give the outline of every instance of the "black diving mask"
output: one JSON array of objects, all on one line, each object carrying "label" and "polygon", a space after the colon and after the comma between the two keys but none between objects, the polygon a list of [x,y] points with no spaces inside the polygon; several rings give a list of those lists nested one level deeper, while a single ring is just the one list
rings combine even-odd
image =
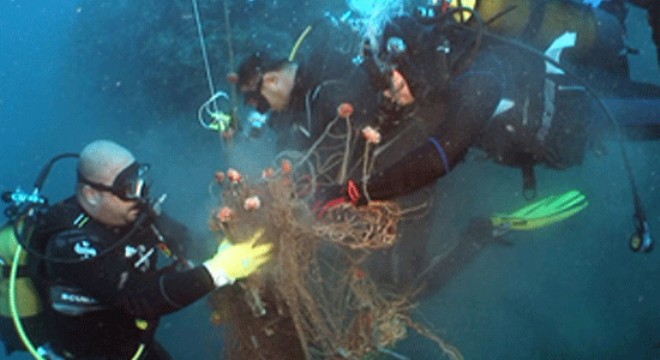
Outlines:
[{"label": "black diving mask", "polygon": [[244,92],[244,103],[255,108],[259,113],[263,114],[267,113],[270,109],[270,104],[261,92],[261,90],[263,83],[263,76],[260,76],[255,86],[252,90],[248,90]]},{"label": "black diving mask", "polygon": [[78,173],[79,182],[88,185],[97,190],[110,192],[125,201],[144,201],[148,199],[149,193],[149,184],[146,175],[150,168],[150,164],[141,164],[137,162],[133,162],[118,174],[113,182],[112,186],[109,186],[91,181],[85,178],[82,174]]}]

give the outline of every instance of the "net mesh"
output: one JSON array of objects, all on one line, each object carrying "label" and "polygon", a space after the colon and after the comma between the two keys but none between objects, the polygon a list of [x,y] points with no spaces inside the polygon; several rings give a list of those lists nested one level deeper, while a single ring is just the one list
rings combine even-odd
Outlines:
[{"label": "net mesh", "polygon": [[406,337],[410,328],[436,342],[449,358],[461,359],[460,353],[423,325],[412,320],[411,313],[414,308],[414,290],[396,290],[377,284],[369,274],[368,260],[375,252],[394,245],[397,240],[397,226],[404,212],[395,202],[370,202],[368,206],[339,205],[331,208],[320,218],[305,196],[316,183],[315,176],[297,174],[289,160],[282,160],[280,170],[267,169],[260,181],[245,181],[234,170],[216,178],[222,185],[221,203],[223,207],[213,214],[210,223],[211,229],[237,242],[247,240],[259,229],[265,229],[261,240],[275,244],[272,260],[256,274],[234,286],[220,289],[210,297],[214,323],[226,325],[226,359],[354,359],[377,358],[379,353],[390,353],[397,342]]}]

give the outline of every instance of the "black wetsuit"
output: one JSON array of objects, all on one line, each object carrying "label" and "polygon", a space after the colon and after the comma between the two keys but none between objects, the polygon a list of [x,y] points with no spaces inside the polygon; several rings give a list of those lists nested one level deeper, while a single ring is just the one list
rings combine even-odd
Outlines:
[{"label": "black wetsuit", "polygon": [[[416,118],[427,118],[421,122],[434,126],[429,137],[396,162],[371,174],[366,187],[371,199],[387,199],[413,192],[445,175],[461,161],[469,148],[480,148],[493,160],[503,164],[522,168],[525,190],[534,190],[533,165],[541,164],[559,170],[582,163],[588,145],[594,143],[597,147],[603,132],[613,128],[611,120],[615,121],[622,130],[639,132],[638,138],[657,140],[660,126],[657,121],[660,87],[626,80],[611,85],[619,95],[619,103],[628,102],[638,110],[632,114],[627,107],[609,108],[611,113],[622,108],[626,113],[614,113],[616,117],[609,121],[587,89],[596,80],[580,81],[574,77],[574,65],[562,60],[569,73],[548,72],[549,64],[542,57],[523,47],[485,36],[475,48],[473,43],[475,31],[437,25],[420,25],[410,18],[395,19],[385,33],[384,42],[393,37],[400,37],[408,44],[407,57],[399,66],[413,88],[416,100],[405,113],[404,119],[394,118],[398,123],[405,123]],[[433,50],[445,47],[445,39],[449,45],[450,78],[445,87],[446,74],[437,67],[440,55]],[[444,114],[438,111],[439,103],[445,103],[447,108]],[[475,55],[464,56],[471,51],[472,46],[476,51]]]},{"label": "black wetsuit", "polygon": [[[501,163],[522,168],[525,190],[533,190],[525,195],[533,196],[535,182],[532,167],[539,163],[559,170],[582,162],[588,142],[587,135],[592,102],[583,84],[567,75],[548,73],[545,60],[523,49],[502,42],[484,38],[475,55],[455,63],[465,66],[457,71],[452,70],[450,79],[444,87],[444,74],[437,71],[438,55],[423,49],[441,49],[442,37],[434,38],[440,32],[428,32],[425,26],[415,26],[410,19],[401,19],[406,26],[394,26],[385,36],[400,37],[408,44],[407,56],[401,69],[411,85],[416,100],[398,121],[404,124],[412,120],[435,125],[428,138],[389,166],[377,168],[367,181],[366,188],[371,200],[390,199],[415,192],[450,172],[464,157],[469,148],[480,148],[492,159]],[[434,282],[438,271],[442,273],[460,263],[448,258],[430,269],[421,264],[430,264],[422,258],[426,251],[426,243],[423,236],[409,236],[406,243],[398,248],[400,269],[411,269],[409,279]],[[462,53],[461,44],[470,43],[474,32],[458,32],[446,35],[450,45],[449,55],[456,52]],[[492,238],[488,230],[489,221],[483,221],[480,232],[469,227],[470,239],[485,244],[484,240]],[[470,252],[473,242],[461,240],[455,253]],[[441,102],[447,104],[445,113],[436,110]],[[440,89],[433,89],[435,79],[440,79]],[[424,279],[416,279],[417,274],[425,273]],[[465,35],[465,41],[461,41],[461,34]],[[406,69],[414,66],[414,72]],[[405,279],[398,283],[407,284]]]},{"label": "black wetsuit", "polygon": [[[184,227],[163,215],[154,220],[147,218],[137,227],[129,226],[122,228],[109,227],[90,218],[82,209],[73,197],[51,208],[42,221],[38,234],[44,243],[46,254],[52,261],[45,262],[43,270],[50,298],[52,325],[51,345],[58,354],[73,354],[76,359],[127,359],[132,357],[141,343],[146,344],[146,359],[169,359],[169,355],[153,340],[160,316],[177,310],[193,302],[214,289],[214,283],[208,271],[201,266],[179,271],[173,266],[158,269],[157,261],[160,253],[180,250],[181,244],[189,240]],[[145,329],[137,329],[136,319],[145,320],[148,325]],[[176,238],[177,243],[169,242]]]},{"label": "black wetsuit", "polygon": [[[484,38],[477,42],[474,31],[462,30],[458,27],[434,25],[416,25],[410,17],[395,21],[385,34],[386,38],[399,37],[409,44],[405,60],[399,67],[410,84],[416,100],[404,113],[404,119],[394,119],[404,124],[414,120],[430,126],[429,135],[396,162],[371,174],[366,186],[370,199],[386,199],[413,192],[433,182],[451,171],[464,157],[470,147],[481,148],[495,161],[527,170],[535,164],[541,163],[558,169],[581,163],[586,143],[586,117],[591,105],[586,99],[584,88],[567,80],[564,76],[548,73],[543,59],[510,45]],[[444,71],[436,65],[443,62],[448,63]],[[446,55],[434,49],[446,48]],[[440,104],[444,104],[445,112],[439,110]]]},{"label": "black wetsuit", "polygon": [[[399,121],[404,123],[414,118],[429,124],[433,127],[427,139],[421,139],[417,148],[409,152],[394,164],[371,175],[367,188],[370,199],[387,199],[412,192],[430,183],[451,171],[463,158],[469,147],[475,144],[500,100],[503,90],[499,71],[481,71],[476,66],[451,81],[447,97],[441,100],[418,99],[411,107],[409,119]],[[488,53],[476,60],[479,64],[484,63],[484,68],[495,69],[499,62]],[[445,104],[446,112],[440,113],[430,110],[439,106],[441,102]]]},{"label": "black wetsuit", "polygon": [[[360,130],[369,124],[381,133],[381,143],[371,148],[369,158],[372,163],[366,188],[370,199],[389,199],[414,192],[450,172],[463,158],[470,147],[481,147],[497,161],[514,166],[529,166],[541,162],[560,168],[579,163],[584,153],[584,124],[577,121],[569,128],[575,131],[571,138],[570,150],[575,154],[568,156],[549,141],[537,141],[535,137],[542,127],[542,114],[548,110],[545,104],[546,73],[543,60],[501,44],[488,43],[482,39],[477,44],[475,33],[454,28],[441,28],[435,24],[423,24],[410,17],[402,17],[393,20],[384,31],[380,57],[384,57],[387,39],[401,37],[407,48],[406,53],[381,60],[399,70],[409,83],[416,100],[411,106],[399,107],[382,96],[390,81],[374,78],[374,72],[368,72],[368,59],[360,67],[352,62],[351,55],[337,50],[326,40],[313,40],[317,45],[309,58],[302,62],[297,73],[290,103],[286,111],[274,114],[271,123],[279,132],[281,148],[304,150],[316,141],[337,116],[337,107],[342,103],[350,103],[356,109],[350,120],[352,138],[350,142],[351,150],[347,178],[341,179],[336,168],[330,170],[329,179],[339,182],[349,179],[360,180],[366,178],[360,163],[364,155],[365,145]],[[553,114],[552,130],[545,129],[548,140],[555,140],[556,124],[567,125],[562,118],[583,119],[582,114],[589,107],[567,102]],[[318,148],[321,161],[344,150],[344,136],[330,136]],[[340,119],[332,129],[332,134],[345,135],[347,123]],[[512,105],[494,118],[495,111],[504,99]],[[522,125],[512,132],[505,125]],[[333,31],[320,31],[325,36]]]},{"label": "black wetsuit", "polygon": [[[300,56],[296,61],[299,65],[296,73],[294,87],[290,96],[290,102],[285,111],[272,113],[270,123],[278,133],[279,150],[289,149],[302,150],[308,148],[324,131],[330,122],[337,117],[337,107],[343,103],[349,103],[354,106],[354,112],[351,118],[353,125],[366,123],[369,115],[373,113],[376,103],[373,90],[370,86],[370,80],[367,74],[351,61],[354,53],[350,48],[356,44],[354,38],[355,34],[349,30],[329,21],[318,21],[304,43],[309,53],[306,57]],[[339,121],[333,132],[337,133],[345,131],[345,124]]]}]

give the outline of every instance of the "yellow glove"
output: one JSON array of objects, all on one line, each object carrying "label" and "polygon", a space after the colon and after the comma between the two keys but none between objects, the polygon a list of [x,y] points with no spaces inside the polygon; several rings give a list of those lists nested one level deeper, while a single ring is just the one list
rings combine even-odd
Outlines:
[{"label": "yellow glove", "polygon": [[224,239],[214,257],[208,260],[203,264],[207,269],[213,278],[215,285],[219,287],[232,283],[236,280],[249,276],[263,264],[269,260],[271,256],[270,252],[273,245],[269,243],[253,246],[263,235],[265,229],[259,229],[255,233],[249,240],[238,244],[232,244],[228,239]]}]

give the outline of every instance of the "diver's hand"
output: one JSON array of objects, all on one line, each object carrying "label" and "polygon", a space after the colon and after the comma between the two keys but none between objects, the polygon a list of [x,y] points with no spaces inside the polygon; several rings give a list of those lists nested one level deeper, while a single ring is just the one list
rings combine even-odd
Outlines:
[{"label": "diver's hand", "polygon": [[269,260],[271,256],[272,244],[260,244],[255,246],[255,243],[262,237],[264,230],[259,228],[249,240],[238,244],[232,244],[228,239],[224,239],[220,245],[218,251],[214,257],[203,263],[211,275],[216,286],[219,287],[232,283],[238,279],[246,278],[253,273],[262,265]]},{"label": "diver's hand", "polygon": [[390,88],[384,91],[383,94],[384,96],[400,106],[406,106],[411,104],[415,102],[415,98],[412,94],[409,84],[405,77],[399,72],[399,71],[395,70],[392,72]]}]

